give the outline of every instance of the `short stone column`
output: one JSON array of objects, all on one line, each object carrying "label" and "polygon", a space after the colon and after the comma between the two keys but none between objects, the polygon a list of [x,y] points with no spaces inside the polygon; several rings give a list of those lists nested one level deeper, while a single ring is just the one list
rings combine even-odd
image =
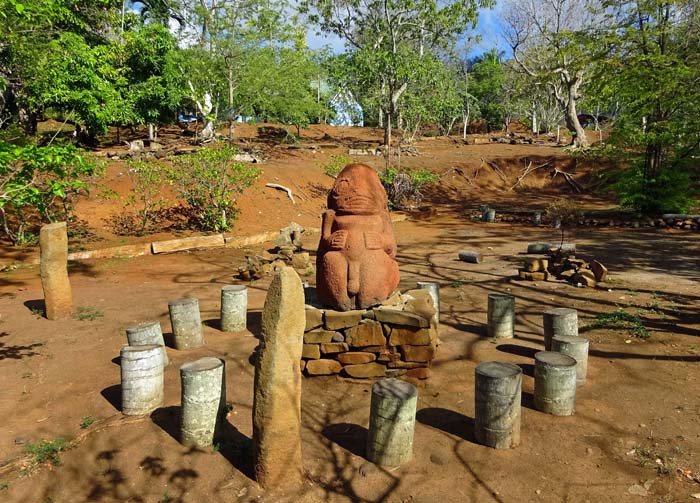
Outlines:
[{"label": "short stone column", "polygon": [[200,347],[204,344],[198,299],[194,298],[184,298],[172,301],[168,304],[171,323],[174,336],[174,347],[179,350]]},{"label": "short stone column", "polygon": [[574,336],[554,335],[552,338],[552,351],[561,353],[570,356],[576,360],[576,364],[577,386],[581,386],[585,384],[587,375],[587,365],[589,346],[589,341],[586,337]]},{"label": "short stone column", "polygon": [[372,387],[369,428],[367,442],[367,459],[374,463],[383,466],[399,466],[411,460],[413,456],[413,444],[417,399],[417,390],[411,383],[392,378],[388,378],[374,383]]},{"label": "short stone column", "polygon": [[492,208],[486,208],[482,213],[482,221],[489,223],[491,223],[495,222],[496,212],[496,210]]},{"label": "short stone column", "polygon": [[437,282],[417,282],[417,288],[427,290],[432,298],[436,310],[435,319],[439,322],[440,306],[440,284]]},{"label": "short stone column", "polygon": [[553,246],[551,243],[529,243],[527,247],[527,254],[544,254],[548,253]]},{"label": "short stone column", "polygon": [[533,225],[538,226],[542,225],[541,224],[542,211],[536,211],[533,213],[532,220]]},{"label": "short stone column", "polygon": [[262,313],[262,331],[255,371],[253,414],[253,458],[256,480],[262,487],[281,487],[301,484],[303,469],[301,451],[301,371],[300,364],[303,348],[303,337],[306,324],[304,292],[301,280],[292,267],[284,267],[273,279],[268,290]]},{"label": "short stone column", "polygon": [[247,321],[247,287],[243,285],[228,285],[221,288],[221,314],[220,316],[221,330],[225,332],[236,332],[245,330]]},{"label": "short stone column", "polygon": [[467,250],[462,250],[458,252],[458,257],[460,261],[477,264],[481,263],[482,259],[482,255],[480,252]]},{"label": "short stone column", "polygon": [[165,345],[161,326],[159,321],[151,321],[145,322],[126,328],[126,334],[129,346],[136,346],[152,344],[161,346],[164,365],[168,366],[169,360],[165,349]]},{"label": "short stone column", "polygon": [[577,310],[568,308],[551,308],[544,311],[543,316],[544,342],[545,350],[550,351],[552,337],[555,335],[574,336],[578,336],[578,325]]},{"label": "short stone column", "polygon": [[120,352],[122,411],[125,415],[141,415],[148,414],[163,404],[163,371],[164,363],[162,357],[162,349],[160,345],[151,344],[139,346],[124,346]]},{"label": "short stone column", "polygon": [[40,230],[40,273],[45,302],[45,310],[46,318],[50,320],[65,319],[71,317],[73,308],[72,293],[67,268],[68,246],[67,229],[65,221],[42,226]]},{"label": "short stone column", "polygon": [[223,395],[224,371],[224,363],[221,359],[213,357],[206,357],[195,361],[186,363],[180,367],[181,387],[181,405],[182,403],[180,438],[183,445],[190,447],[207,447],[212,445],[218,422],[225,416],[225,399]]},{"label": "short stone column", "polygon": [[520,442],[521,394],[522,370],[517,365],[503,362],[482,362],[475,368],[475,438],[478,443],[498,449],[504,449],[516,447]]},{"label": "short stone column", "polygon": [[559,416],[574,415],[576,387],[576,360],[570,356],[559,353],[547,351],[541,351],[535,354],[535,388],[534,399],[536,408],[543,412]]},{"label": "short stone column", "polygon": [[488,295],[488,313],[487,336],[491,338],[510,338],[514,337],[515,316],[515,296],[508,294],[493,293]]}]

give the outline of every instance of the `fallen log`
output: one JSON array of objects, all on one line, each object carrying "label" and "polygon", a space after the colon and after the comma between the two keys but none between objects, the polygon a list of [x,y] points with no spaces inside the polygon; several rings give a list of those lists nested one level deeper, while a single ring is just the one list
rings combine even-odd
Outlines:
[{"label": "fallen log", "polygon": [[281,185],[273,183],[268,183],[264,186],[268,187],[273,188],[284,191],[286,192],[289,198],[292,202],[294,204],[296,203],[295,202],[291,189]]}]

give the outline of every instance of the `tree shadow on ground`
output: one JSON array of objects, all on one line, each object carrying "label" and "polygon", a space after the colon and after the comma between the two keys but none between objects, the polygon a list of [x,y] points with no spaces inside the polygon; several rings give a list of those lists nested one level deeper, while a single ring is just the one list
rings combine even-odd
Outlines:
[{"label": "tree shadow on ground", "polygon": [[416,419],[421,423],[427,426],[438,429],[472,443],[476,443],[474,435],[474,419],[455,411],[439,407],[432,407],[419,410],[416,415]]}]

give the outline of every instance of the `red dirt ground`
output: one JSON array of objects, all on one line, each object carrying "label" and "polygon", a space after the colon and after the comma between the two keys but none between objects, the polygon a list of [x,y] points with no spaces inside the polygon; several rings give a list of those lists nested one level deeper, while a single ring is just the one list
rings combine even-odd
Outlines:
[{"label": "red dirt ground", "polygon": [[[0,274],[0,422],[0,502],[254,502],[432,502],[687,501],[700,490],[700,436],[700,343],[699,234],[673,230],[602,228],[579,228],[571,233],[581,253],[610,266],[612,279],[602,289],[579,289],[561,282],[523,282],[513,279],[528,242],[558,240],[557,231],[525,225],[474,223],[462,211],[484,202],[506,209],[539,208],[558,196],[574,197],[563,179],[551,183],[546,173],[528,176],[525,189],[507,190],[528,159],[556,159],[557,166],[590,181],[592,166],[577,166],[560,148],[535,145],[466,145],[453,139],[423,139],[418,145],[421,156],[401,158],[403,166],[428,167],[445,176],[427,193],[432,212],[417,213],[395,225],[403,290],[424,279],[441,282],[441,345],[429,380],[420,382],[413,462],[394,470],[378,468],[363,459],[371,382],[329,377],[303,380],[302,429],[306,483],[296,491],[264,491],[251,479],[250,452],[253,365],[260,315],[269,279],[249,284],[249,332],[228,335],[216,329],[220,287],[235,281],[232,276],[248,252],[259,252],[264,246],[71,263],[70,271],[75,303],[100,316],[92,320],[48,321],[37,314],[42,296],[37,267],[23,261],[36,253],[24,250],[3,253],[2,264],[12,265]],[[317,228],[330,180],[320,169],[332,153],[346,153],[346,145],[380,139],[377,131],[314,127],[307,135],[306,143],[343,145],[318,151],[268,146],[261,181],[239,200],[241,212],[232,234],[247,235],[280,228],[293,220]],[[205,328],[206,347],[186,352],[168,349],[165,405],[148,418],[123,418],[119,412],[119,350],[125,342],[124,329],[143,320],[158,319],[168,333],[167,301],[186,295],[199,297]],[[576,416],[562,418],[542,414],[533,408],[533,353],[542,348],[541,311],[550,306],[575,307],[579,312],[581,333],[591,340],[588,383],[578,390]],[[228,400],[233,404],[228,440],[212,450],[187,449],[178,444],[179,365],[208,354],[226,359]],[[486,360],[512,361],[523,368],[522,446],[499,452],[474,443],[474,366]],[[516,296],[516,339],[495,343],[483,338],[487,293],[508,291]],[[119,200],[81,201],[77,211],[104,240],[71,246],[99,247],[137,241],[110,234],[102,219],[123,207]],[[625,330],[592,328],[597,314],[618,309],[640,314],[652,337],[638,339]],[[27,444],[55,438],[76,439],[72,448],[60,454],[62,466],[34,465],[23,452]],[[121,193],[129,189],[121,162],[109,165],[105,185]],[[483,158],[499,164],[509,183],[484,166],[472,186],[453,167],[470,177]],[[481,250],[485,260],[476,266],[455,260],[459,249]],[[575,196],[585,208],[613,208],[610,197]],[[262,187],[269,181],[291,187],[299,201],[294,206],[284,193]],[[314,254],[319,236],[310,233],[304,247]],[[97,421],[83,430],[79,424],[88,415]],[[372,157],[370,164],[379,168],[383,161]],[[241,127],[243,137],[254,133]]]}]

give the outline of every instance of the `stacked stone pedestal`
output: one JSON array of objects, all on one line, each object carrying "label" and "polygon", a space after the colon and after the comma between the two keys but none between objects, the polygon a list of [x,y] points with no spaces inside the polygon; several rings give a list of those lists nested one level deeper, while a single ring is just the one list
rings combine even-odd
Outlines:
[{"label": "stacked stone pedestal", "polygon": [[416,289],[402,294],[396,293],[381,305],[364,310],[338,311],[307,305],[302,367],[307,376],[340,374],[347,377],[360,378],[395,377],[404,376],[422,379],[428,378],[431,362],[435,355],[438,342],[437,318],[433,300],[428,290]]}]

